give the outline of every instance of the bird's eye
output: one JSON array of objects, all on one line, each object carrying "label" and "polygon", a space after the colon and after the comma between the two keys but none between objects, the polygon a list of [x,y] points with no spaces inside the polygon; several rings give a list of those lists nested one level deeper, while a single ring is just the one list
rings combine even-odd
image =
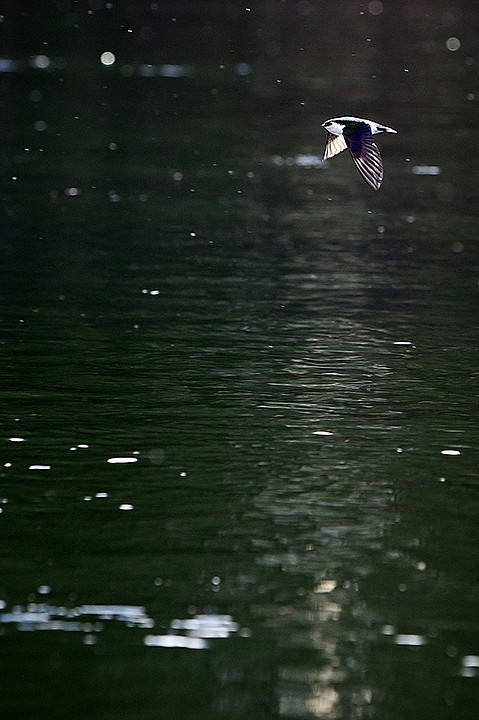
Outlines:
[{"label": "bird's eye", "polygon": [[332,123],[333,122],[329,121],[323,124],[325,125],[323,126],[327,127],[331,125]]}]

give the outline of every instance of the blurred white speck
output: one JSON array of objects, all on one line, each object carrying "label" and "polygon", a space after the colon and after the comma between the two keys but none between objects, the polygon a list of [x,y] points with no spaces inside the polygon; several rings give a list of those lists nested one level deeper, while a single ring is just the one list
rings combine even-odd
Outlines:
[{"label": "blurred white speck", "polygon": [[76,187],[69,187],[64,190],[64,194],[68,197],[75,197],[79,196],[81,192],[80,188]]},{"label": "blurred white speck", "polygon": [[473,93],[469,93],[466,95],[466,99],[471,101],[474,100],[475,100],[475,94]]},{"label": "blurred white speck", "polygon": [[0,73],[6,73],[15,72],[18,68],[18,63],[10,58],[0,57]]},{"label": "blurred white speck", "polygon": [[196,615],[195,617],[186,619],[176,619],[172,620],[170,625],[172,630],[179,631],[186,631],[189,637],[212,638],[226,638],[233,633],[238,632],[238,624],[232,620],[231,615],[215,614],[205,614]]},{"label": "blurred white speck", "polygon": [[443,455],[452,456],[458,456],[461,454],[460,451],[452,449],[445,449],[441,451],[442,456]]},{"label": "blurred white speck", "polygon": [[189,77],[194,76],[195,72],[194,68],[188,65],[170,64],[163,64],[158,67],[157,71],[159,76],[166,77],[174,78],[183,77]]},{"label": "blurred white speck", "polygon": [[368,4],[368,10],[370,14],[375,15],[379,15],[383,12],[384,8],[383,3],[379,0],[371,0]]},{"label": "blurred white speck", "polygon": [[385,635],[390,636],[395,634],[395,628],[393,625],[387,624],[389,625],[384,625],[382,629],[382,633]]},{"label": "blurred white speck", "polygon": [[416,646],[421,646],[426,644],[426,640],[423,636],[414,634],[399,634],[395,636],[395,641],[397,645]]},{"label": "blurred white speck", "polygon": [[[94,605],[83,605],[75,609],[78,615],[97,615],[101,619],[114,619],[126,622],[130,621],[135,623],[142,624],[145,622],[150,622],[150,620],[145,614],[145,608],[141,606],[96,604]],[[96,623],[93,627],[95,630]]]},{"label": "blurred white speck", "polygon": [[479,668],[479,656],[477,655],[467,655],[462,658],[462,663],[463,667],[475,668]]},{"label": "blurred white speck", "polygon": [[35,122],[34,127],[35,130],[41,132],[47,129],[47,124],[46,122],[42,120],[39,120]]},{"label": "blurred white speck", "polygon": [[144,644],[149,647],[168,647],[194,649],[208,649],[208,642],[202,638],[194,638],[171,634],[169,635],[147,635],[144,639]]},{"label": "blurred white speck", "polygon": [[463,243],[457,241],[453,243],[452,247],[452,251],[457,254],[461,253],[464,251],[464,247]]},{"label": "blurred white speck", "polygon": [[35,55],[30,57],[29,63],[31,67],[39,69],[47,69],[50,65],[50,59],[48,56],[41,54]]},{"label": "blurred white speck", "polygon": [[247,76],[251,74],[252,72],[252,66],[248,63],[247,63],[241,62],[243,63],[238,63],[234,66],[233,70],[236,75],[241,76]]},{"label": "blurred white speck", "polygon": [[12,467],[12,463],[8,462],[5,462],[3,466],[5,468],[10,468]]},{"label": "blurred white speck", "polygon": [[133,457],[113,457],[106,460],[110,464],[130,464],[135,463],[139,460],[138,459]]},{"label": "blurred white speck", "polygon": [[332,432],[324,430],[317,430],[313,432],[314,435],[323,436],[332,436],[333,434]]},{"label": "blurred white speck", "polygon": [[114,190],[110,190],[108,193],[108,197],[110,201],[114,203],[118,203],[119,202],[121,198],[119,194]]},{"label": "blurred white speck", "polygon": [[24,438],[20,437],[12,437],[8,439],[12,442],[24,442]]},{"label": "blurred white speck", "polygon": [[441,173],[441,167],[434,165],[428,166],[430,165],[415,165],[412,169],[413,174],[418,175],[423,175],[436,176]]},{"label": "blurred white speck", "polygon": [[97,492],[96,494],[95,492],[95,497],[101,499],[109,497],[107,492]]},{"label": "blurred white speck", "polygon": [[401,346],[399,345],[408,346],[412,346],[412,343],[409,341],[394,341],[394,343],[392,344],[396,345]]},{"label": "blurred white speck", "polygon": [[152,290],[149,292],[150,296],[156,296],[160,294],[160,291],[158,290]]},{"label": "blurred white speck", "polygon": [[45,584],[44,585],[40,585],[37,590],[38,593],[44,595],[49,594],[51,591],[51,587]]},{"label": "blurred white speck", "polygon": [[314,592],[319,594],[330,593],[336,588],[337,584],[335,580],[323,580],[314,588]]},{"label": "blurred white speck", "polygon": [[126,511],[133,510],[133,505],[128,503],[124,503],[119,506],[120,511],[121,510],[125,510]]},{"label": "blurred white speck", "polygon": [[312,154],[297,154],[294,159],[295,164],[301,167],[311,168],[314,167],[318,167],[324,164],[321,156]]},{"label": "blurred white speck", "polygon": [[85,449],[89,448],[89,445],[84,443],[81,443],[80,445],[79,443],[77,447],[81,449]]},{"label": "blurred white speck", "polygon": [[46,471],[51,469],[51,466],[49,465],[43,465],[37,464],[35,465],[30,465],[28,469],[34,471]]},{"label": "blurred white speck", "polygon": [[110,144],[109,142],[108,148],[111,150],[117,150],[118,146],[117,143],[113,142],[111,142]]},{"label": "blurred white speck", "polygon": [[101,54],[100,59],[101,63],[105,66],[111,66],[115,63],[116,59],[114,53],[107,51],[106,51]]},{"label": "blurred white speck", "polygon": [[448,38],[446,42],[446,46],[449,51],[456,51],[461,47],[461,43],[459,39],[458,38],[453,36],[453,37]]}]

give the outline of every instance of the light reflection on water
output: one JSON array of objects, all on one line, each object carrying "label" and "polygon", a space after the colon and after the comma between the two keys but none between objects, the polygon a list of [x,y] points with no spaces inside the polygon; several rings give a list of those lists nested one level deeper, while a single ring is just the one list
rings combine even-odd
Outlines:
[{"label": "light reflection on water", "polygon": [[[147,631],[155,628],[155,621],[147,615],[144,607],[135,606],[103,605],[99,604],[70,607],[52,605],[45,602],[29,602],[26,606],[18,605],[8,610],[2,601],[0,606],[5,612],[0,612],[0,625],[5,628],[12,627],[21,632],[56,631],[83,633],[83,643],[89,645],[97,644],[99,635],[103,631],[106,623],[113,621],[123,624],[128,628],[134,628]],[[168,634],[146,634],[143,638],[144,644],[149,647],[199,649],[209,649],[209,639],[226,639],[233,633],[240,631],[238,624],[228,615],[210,613],[197,615],[186,619],[172,619]],[[37,591],[40,595],[47,596],[51,589],[43,585]],[[249,634],[248,628],[241,628],[241,635],[246,638]]]},{"label": "light reflection on water", "polygon": [[[59,291],[55,285],[61,250],[52,241],[40,250],[52,269],[30,278],[30,294],[16,292],[6,317],[5,456],[2,523],[13,530],[16,564],[4,547],[15,604],[22,606],[34,582],[49,584],[61,598],[58,608],[72,592],[81,598],[73,607],[100,603],[142,605],[156,624],[146,643],[172,684],[182,681],[161,654],[202,648],[215,659],[207,681],[215,691],[207,706],[222,714],[240,706],[245,713],[261,713],[257,687],[274,696],[272,703],[283,716],[331,718],[380,712],[387,683],[379,659],[384,656],[395,674],[397,692],[409,682],[408,664],[438,665],[438,679],[475,676],[475,649],[461,618],[474,608],[474,593],[464,592],[475,556],[475,449],[470,394],[464,380],[472,377],[470,328],[459,312],[472,272],[461,265],[466,290],[454,296],[447,290],[456,280],[456,267],[445,267],[447,248],[435,253],[442,282],[429,284],[423,259],[403,253],[401,243],[375,246],[357,241],[319,245],[315,239],[273,243],[267,238],[218,240],[165,238],[150,237],[117,253],[123,241],[84,236],[81,256],[72,255]],[[198,642],[170,630],[175,618],[230,615],[248,634]],[[101,646],[122,647],[118,629],[102,633]],[[90,241],[97,257],[88,259],[89,274],[75,279]],[[103,285],[103,255],[113,258]],[[427,694],[434,707],[435,683],[431,683]],[[14,246],[15,264],[22,253],[21,243]],[[442,316],[429,314],[436,300]],[[455,374],[447,373],[453,357]]]}]

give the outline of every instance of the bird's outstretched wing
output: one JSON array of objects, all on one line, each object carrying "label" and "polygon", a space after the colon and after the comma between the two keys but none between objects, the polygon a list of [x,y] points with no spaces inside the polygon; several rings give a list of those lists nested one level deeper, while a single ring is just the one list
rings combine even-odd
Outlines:
[{"label": "bird's outstretched wing", "polygon": [[328,133],[327,141],[325,149],[323,155],[323,160],[326,160],[338,154],[347,148],[347,144],[343,135],[335,135]]},{"label": "bird's outstretched wing", "polygon": [[369,126],[365,124],[353,133],[345,136],[337,136],[344,137],[353,161],[364,180],[374,189],[378,191],[381,186],[384,174],[384,170],[381,156],[378,148],[372,138],[372,134]]}]

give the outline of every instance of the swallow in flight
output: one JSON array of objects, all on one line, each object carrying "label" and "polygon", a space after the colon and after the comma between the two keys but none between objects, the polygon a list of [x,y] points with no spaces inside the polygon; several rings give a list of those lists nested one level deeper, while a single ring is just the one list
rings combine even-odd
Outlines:
[{"label": "swallow in flight", "polygon": [[333,157],[347,148],[353,161],[362,177],[373,189],[377,190],[381,187],[384,171],[382,159],[378,148],[372,137],[376,134],[383,132],[392,133],[398,133],[393,129],[370,120],[348,116],[329,119],[321,125],[328,133],[327,141],[323,156],[323,161]]}]

